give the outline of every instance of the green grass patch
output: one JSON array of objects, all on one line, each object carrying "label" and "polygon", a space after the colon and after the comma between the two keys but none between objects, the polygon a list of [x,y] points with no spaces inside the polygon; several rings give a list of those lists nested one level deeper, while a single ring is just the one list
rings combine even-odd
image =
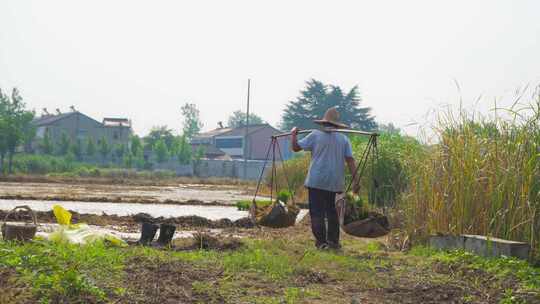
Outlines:
[{"label": "green grass patch", "polygon": [[525,288],[533,290],[540,290],[540,268],[532,266],[526,261],[515,258],[509,257],[489,258],[478,256],[463,250],[444,251],[422,246],[416,246],[410,252],[411,255],[425,257],[448,264],[460,264],[470,268],[483,270],[498,277],[502,278],[510,276],[514,276],[519,279]]},{"label": "green grass patch", "polygon": [[32,294],[42,303],[58,303],[62,302],[79,303],[77,299],[86,298],[96,301],[103,301],[111,294],[120,294],[124,291],[115,284],[120,278],[124,256],[121,250],[110,248],[99,242],[91,245],[84,246],[43,242],[38,241],[21,245],[5,242],[0,242],[0,266],[12,267],[20,274],[21,278],[32,286]]},{"label": "green grass patch", "polygon": [[294,270],[293,261],[286,255],[284,251],[279,248],[278,241],[263,242],[263,241],[251,241],[247,247],[238,251],[227,254],[223,257],[223,263],[224,267],[229,274],[238,273],[245,271],[252,271],[262,275],[271,280],[282,280],[290,276]]}]

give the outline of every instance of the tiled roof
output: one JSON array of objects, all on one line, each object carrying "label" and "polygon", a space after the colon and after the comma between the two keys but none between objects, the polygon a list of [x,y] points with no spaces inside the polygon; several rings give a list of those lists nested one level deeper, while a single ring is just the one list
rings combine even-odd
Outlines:
[{"label": "tiled roof", "polygon": [[234,129],[230,128],[218,128],[220,129],[216,129],[201,133],[198,134],[194,137],[201,138],[209,138],[229,132]]},{"label": "tiled roof", "polygon": [[78,112],[68,112],[70,113],[65,113],[54,115],[41,116],[33,120],[32,123],[37,126],[41,126],[48,125],[77,113]]}]

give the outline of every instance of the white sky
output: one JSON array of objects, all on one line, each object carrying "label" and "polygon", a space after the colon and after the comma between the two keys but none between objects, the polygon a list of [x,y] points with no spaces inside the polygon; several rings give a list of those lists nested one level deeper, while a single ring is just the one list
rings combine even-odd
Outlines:
[{"label": "white sky", "polygon": [[[180,106],[186,102],[193,102],[199,107],[206,130],[214,128],[219,120],[226,121],[230,113],[238,109],[245,110],[247,78],[252,78],[252,110],[272,124],[279,122],[285,104],[297,96],[305,81],[312,77],[347,89],[359,84],[364,106],[371,106],[378,122],[391,122],[401,127],[420,121],[429,110],[448,103],[456,104],[459,100],[454,78],[460,83],[465,104],[470,105],[480,95],[486,96],[485,109],[493,104],[493,98],[508,98],[519,86],[540,84],[540,0],[415,1],[297,1],[119,1],[53,1],[0,0],[0,87],[4,90],[18,87],[29,106],[40,113],[42,108],[67,110],[70,105],[100,120],[106,115],[132,118],[136,133],[145,134],[154,125],[166,125],[178,131],[181,126]],[[416,126],[405,127],[407,133],[414,134]]]}]

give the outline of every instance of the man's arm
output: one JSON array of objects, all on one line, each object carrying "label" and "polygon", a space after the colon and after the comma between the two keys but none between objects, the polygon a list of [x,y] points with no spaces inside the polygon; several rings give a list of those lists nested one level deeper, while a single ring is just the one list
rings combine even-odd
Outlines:
[{"label": "man's arm", "polygon": [[298,135],[298,129],[299,128],[295,127],[291,130],[291,147],[294,152],[298,152],[302,150],[302,149],[298,144],[297,133]]},{"label": "man's arm", "polygon": [[354,178],[353,183],[353,187],[352,188],[354,193],[358,194],[358,193],[360,189],[359,181],[359,177],[358,176],[354,176],[356,168],[356,162],[354,158],[352,157],[347,157],[345,158],[349,171]]}]

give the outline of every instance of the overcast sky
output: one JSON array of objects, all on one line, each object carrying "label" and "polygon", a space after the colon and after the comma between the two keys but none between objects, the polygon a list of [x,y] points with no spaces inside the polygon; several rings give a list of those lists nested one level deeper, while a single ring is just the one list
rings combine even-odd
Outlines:
[{"label": "overcast sky", "polygon": [[153,125],[166,125],[178,131],[181,126],[180,106],[187,101],[199,106],[205,129],[215,128],[218,121],[226,121],[230,113],[239,109],[245,110],[247,79],[252,78],[252,111],[276,125],[287,102],[296,97],[308,79],[313,78],[348,89],[358,84],[365,106],[371,107],[378,122],[392,122],[414,135],[416,127],[408,124],[422,122],[427,112],[444,104],[457,104],[459,95],[453,79],[460,83],[465,104],[470,106],[480,94],[486,99],[478,108],[486,111],[497,97],[508,104],[516,88],[540,84],[540,0],[415,1],[297,1],[132,1],[109,0],[105,1],[0,0],[0,87],[4,90],[18,87],[29,106],[40,112],[42,107],[67,111],[70,105],[99,120],[107,116],[131,118],[136,133],[146,134]]}]

